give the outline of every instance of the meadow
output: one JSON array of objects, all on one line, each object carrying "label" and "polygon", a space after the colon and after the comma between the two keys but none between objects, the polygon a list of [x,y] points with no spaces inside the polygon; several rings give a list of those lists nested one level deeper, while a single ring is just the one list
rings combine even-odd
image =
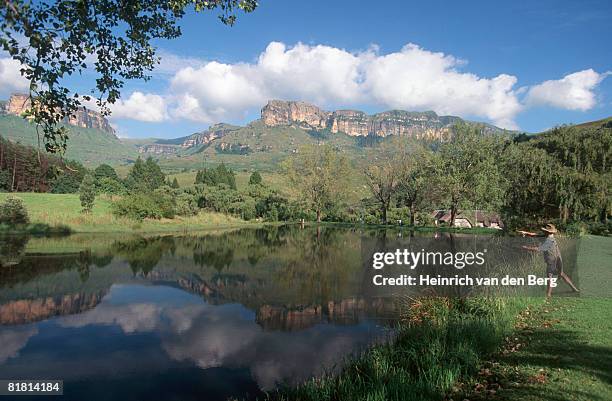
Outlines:
[{"label": "meadow", "polygon": [[141,222],[113,215],[112,210],[111,200],[103,195],[96,198],[92,213],[88,214],[81,213],[79,194],[20,193],[0,193],[0,202],[4,201],[8,196],[13,195],[22,199],[28,211],[31,223],[44,225],[52,228],[67,227],[73,232],[179,232],[203,230],[214,228],[220,228],[244,226],[256,226],[257,222],[249,222],[224,214],[201,211],[198,215],[190,217],[176,217],[172,219],[147,219]]}]

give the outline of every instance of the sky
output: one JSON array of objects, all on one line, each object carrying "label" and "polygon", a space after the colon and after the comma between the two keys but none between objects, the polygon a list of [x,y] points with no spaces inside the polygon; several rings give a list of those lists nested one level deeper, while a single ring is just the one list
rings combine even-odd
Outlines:
[{"label": "sky", "polygon": [[[538,132],[560,124],[585,122],[612,116],[612,2],[608,0],[560,1],[384,1],[378,2],[261,0],[258,8],[251,14],[239,14],[237,23],[232,28],[221,24],[214,14],[190,12],[181,22],[183,34],[179,39],[154,42],[162,59],[149,82],[131,81],[126,84],[120,101],[112,107],[111,122],[121,137],[179,137],[200,131],[217,122],[245,124],[259,117],[260,110],[269,99],[301,100],[314,103],[327,110],[352,108],[372,113],[393,109],[416,111],[432,110],[442,115],[456,115],[467,119],[491,123],[504,128]],[[27,88],[13,61],[0,54],[0,98],[6,98],[9,93]],[[94,77],[86,74],[68,81],[70,87],[81,91],[92,86]]]}]

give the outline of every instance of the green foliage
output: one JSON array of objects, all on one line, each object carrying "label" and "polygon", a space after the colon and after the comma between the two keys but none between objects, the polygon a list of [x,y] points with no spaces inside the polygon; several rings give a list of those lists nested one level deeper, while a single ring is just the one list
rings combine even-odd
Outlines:
[{"label": "green foliage", "polygon": [[335,204],[340,203],[346,196],[349,167],[348,160],[328,144],[319,148],[308,146],[301,148],[297,154],[285,160],[283,167],[292,184],[296,186],[300,192],[300,196],[308,206],[314,210],[318,221],[321,221],[323,212],[333,208]]},{"label": "green foliage", "polygon": [[146,218],[157,219],[173,217],[175,213],[171,198],[159,192],[153,193],[141,193],[137,192],[126,196],[119,200],[113,203],[113,213],[118,216],[127,217],[138,220],[142,220]]},{"label": "green foliage", "polygon": [[[69,132],[69,145],[63,157],[67,159],[77,160],[89,166],[95,166],[100,163],[114,162],[121,163],[136,159],[138,153],[135,147],[111,134],[98,129],[81,127],[63,124]],[[19,116],[11,115],[0,115],[0,132],[4,138],[9,139],[14,143],[18,142],[24,145],[31,146],[36,153],[39,146],[36,126]],[[40,154],[44,158],[52,158],[53,155],[44,152]]]},{"label": "green foliage", "polygon": [[216,185],[225,185],[232,189],[236,189],[235,173],[231,169],[227,168],[225,164],[221,163],[215,168],[204,168],[203,170],[199,170],[196,175],[195,184]]},{"label": "green foliage", "polygon": [[57,170],[55,178],[50,183],[52,193],[64,194],[69,193],[78,193],[81,182],[87,173],[87,169],[81,164],[75,161],[68,161],[66,164],[66,168],[61,170]]},{"label": "green foliage", "polygon": [[220,184],[215,186],[209,185],[198,184],[185,190],[185,192],[191,194],[195,199],[200,208],[216,212],[231,214],[246,220],[258,218],[270,221],[288,221],[293,219],[296,213],[296,207],[286,198],[274,191],[262,185],[249,185],[247,189],[243,191],[239,191],[231,188],[225,184]]},{"label": "green foliage", "polygon": [[502,150],[503,141],[498,137],[485,134],[477,127],[465,125],[460,125],[455,128],[455,133],[450,141],[441,145],[432,164],[435,173],[433,187],[440,204],[445,205],[451,212],[451,226],[460,208],[474,208],[494,210],[501,205],[505,191],[505,183],[497,162]]},{"label": "green foliage", "polygon": [[254,171],[251,175],[249,179],[249,185],[257,185],[262,184],[262,178],[261,174],[257,171]]},{"label": "green foliage", "polygon": [[172,186],[170,187],[176,189],[180,188],[180,186],[176,177],[175,177],[172,182],[170,186]]},{"label": "green foliage", "polygon": [[176,214],[180,216],[192,216],[197,214],[199,210],[197,202],[195,196],[187,192],[183,192],[176,196],[176,207],[175,205]]},{"label": "green foliage", "polygon": [[387,224],[387,211],[389,210],[392,198],[396,195],[402,181],[402,177],[406,162],[406,154],[405,149],[400,149],[395,151],[387,158],[377,161],[365,170],[366,182],[374,198],[378,204],[380,210],[381,224]]},{"label": "green foliage", "polygon": [[235,22],[237,8],[247,12],[254,10],[257,5],[256,0],[234,0],[210,1],[194,0],[121,2],[116,0],[105,0],[92,3],[77,2],[70,0],[59,0],[47,2],[10,1],[3,6],[0,22],[0,44],[7,53],[22,65],[22,75],[30,81],[30,94],[33,106],[27,114],[42,129],[46,149],[50,152],[60,152],[66,149],[67,128],[58,124],[75,113],[83,102],[91,99],[89,95],[80,96],[61,84],[70,76],[88,71],[94,71],[95,85],[91,90],[98,98],[103,114],[109,114],[106,102],[113,103],[120,97],[120,91],[127,79],[148,79],[147,73],[159,62],[153,42],[158,39],[171,39],[180,36],[179,20],[183,17],[187,7],[194,6],[196,11],[219,10],[221,22],[231,25]]},{"label": "green foliage", "polygon": [[29,223],[29,218],[27,210],[24,204],[22,199],[14,196],[9,196],[5,201],[0,204],[0,224],[6,224],[10,226],[24,225]]},{"label": "green foliage", "polygon": [[404,306],[407,315],[396,329],[393,341],[375,346],[349,361],[339,374],[329,374],[309,380],[295,387],[284,387],[266,394],[265,400],[299,400],[303,401],[328,400],[370,400],[374,401],[393,400],[419,401],[443,399],[453,387],[477,373],[481,363],[502,343],[504,336],[512,333],[514,316],[525,302],[512,300],[500,301],[489,299],[419,298]]},{"label": "green foliage", "polygon": [[97,182],[98,192],[109,195],[123,195],[127,193],[126,189],[123,183],[117,180],[108,177],[104,177]]},{"label": "green foliage", "polygon": [[158,164],[149,156],[144,163],[140,157],[139,157],[132,167],[126,178],[126,186],[131,191],[151,191],[165,185],[165,176]]},{"label": "green foliage", "polygon": [[[511,228],[522,226],[535,225],[555,220],[561,227],[572,222],[598,222],[605,226],[612,212],[612,171],[609,164],[612,159],[612,129],[602,126],[590,126],[584,127],[560,127],[543,134],[533,137],[529,141],[514,143],[505,148],[502,162],[504,175],[509,187],[502,211]],[[584,229],[589,229],[590,225],[586,224]]]},{"label": "green foliage", "polygon": [[91,213],[93,208],[96,194],[95,181],[93,175],[87,174],[83,179],[79,188],[79,196],[82,208],[82,213]]},{"label": "green foliage", "polygon": [[118,175],[113,167],[107,164],[100,164],[94,171],[94,176],[95,178],[98,182],[104,178],[106,178],[118,181],[119,179]]},{"label": "green foliage", "polygon": [[0,191],[8,191],[10,190],[11,176],[9,170],[1,170],[0,173]]}]

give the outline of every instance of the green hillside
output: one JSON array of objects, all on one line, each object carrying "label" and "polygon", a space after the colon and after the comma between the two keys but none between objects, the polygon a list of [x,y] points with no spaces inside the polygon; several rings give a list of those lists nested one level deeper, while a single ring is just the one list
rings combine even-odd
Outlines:
[{"label": "green hillside", "polygon": [[[379,153],[384,147],[379,146],[371,147],[362,146],[359,139],[342,133],[333,134],[328,132],[310,131],[294,127],[284,126],[268,127],[258,120],[250,124],[213,141],[207,145],[188,149],[171,156],[155,156],[166,169],[173,170],[200,168],[210,163],[215,164],[223,162],[236,170],[276,171],[283,159],[297,151],[301,147],[305,145],[315,145],[329,144],[344,154],[355,163],[360,164]],[[381,141],[387,142],[390,138]]]},{"label": "green hillside", "polygon": [[[136,149],[133,145],[124,143],[116,137],[96,129],[76,127],[71,125],[65,125],[70,131],[67,151],[65,155],[66,158],[77,160],[90,167],[98,165],[101,163],[120,164],[126,163],[129,160],[134,160],[138,154]],[[25,145],[38,146],[38,140],[35,127],[21,117],[10,115],[0,115],[0,136]]]}]

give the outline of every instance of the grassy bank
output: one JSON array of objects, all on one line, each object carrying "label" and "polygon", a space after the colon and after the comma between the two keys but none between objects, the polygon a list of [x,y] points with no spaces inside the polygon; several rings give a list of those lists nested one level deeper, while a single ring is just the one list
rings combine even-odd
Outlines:
[{"label": "grassy bank", "polygon": [[507,340],[499,353],[483,364],[476,381],[464,386],[461,392],[456,395],[457,399],[484,400],[490,399],[493,394],[497,400],[517,401],[521,400],[546,401],[568,400],[583,401],[612,400],[612,300],[600,298],[553,298],[550,302],[522,313],[515,332]]},{"label": "grassy bank", "polygon": [[541,297],[447,299],[443,298],[414,300],[404,306],[405,313],[394,341],[371,348],[355,359],[350,359],[341,372],[313,379],[293,388],[283,388],[267,395],[268,400],[454,400],[496,399],[507,400],[612,400],[612,299],[593,297],[589,294],[601,294],[601,286],[612,283],[612,238],[588,236],[582,240],[578,257],[578,266],[582,291],[581,297],[557,298],[548,301]]},{"label": "grassy bank", "polygon": [[[43,230],[41,234],[56,231],[65,231],[67,227],[74,232],[175,232],[205,230],[207,229],[258,225],[233,217],[218,213],[201,212],[196,216],[184,218],[178,217],[173,219],[145,220],[141,222],[125,218],[120,218],[113,215],[111,211],[111,203],[109,199],[104,197],[97,197],[91,214],[82,214],[80,202],[78,194],[19,193],[12,194],[0,193],[0,202],[4,201],[9,195],[14,195],[22,199],[28,211],[33,228],[47,228],[47,231]],[[31,229],[27,227],[20,231]]]},{"label": "grassy bank", "polygon": [[268,400],[369,400],[373,401],[400,400],[440,400],[459,382],[469,381],[478,371],[483,357],[493,352],[512,329],[515,315],[530,302],[542,301],[512,298],[502,299],[475,298],[462,300],[437,298],[433,299],[423,299],[406,306],[407,315],[403,317],[395,341],[387,344],[377,345],[346,365],[339,375],[329,375],[309,381],[295,388],[285,388],[268,395]]},{"label": "grassy bank", "polygon": [[564,400],[591,401],[612,399],[612,299],[600,294],[610,294],[609,286],[612,282],[612,238],[588,236],[581,241],[578,263],[581,269],[581,297],[555,298],[537,308],[533,308],[522,313],[514,333],[495,356],[486,363],[479,375],[479,382],[463,395],[470,400],[486,399],[492,390],[498,399],[511,401],[526,400],[538,400],[551,401]]}]

